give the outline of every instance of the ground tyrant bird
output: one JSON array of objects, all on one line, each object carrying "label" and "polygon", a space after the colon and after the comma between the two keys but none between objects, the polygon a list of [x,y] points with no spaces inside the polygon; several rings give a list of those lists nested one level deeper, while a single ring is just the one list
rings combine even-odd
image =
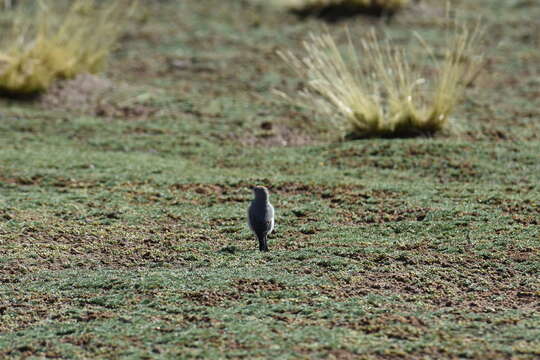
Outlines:
[{"label": "ground tyrant bird", "polygon": [[252,201],[248,209],[248,223],[250,228],[256,236],[259,243],[259,251],[268,251],[267,237],[272,231],[274,227],[274,209],[268,200],[269,196],[268,190],[262,186],[253,187],[253,192],[255,197]]}]

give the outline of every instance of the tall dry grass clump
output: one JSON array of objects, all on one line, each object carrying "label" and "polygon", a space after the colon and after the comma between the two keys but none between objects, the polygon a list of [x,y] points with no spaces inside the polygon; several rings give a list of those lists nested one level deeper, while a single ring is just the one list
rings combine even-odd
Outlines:
[{"label": "tall dry grass clump", "polygon": [[373,31],[362,41],[358,51],[353,45],[350,37],[347,51],[342,52],[330,34],[318,35],[311,34],[308,40],[304,42],[305,55],[299,56],[290,51],[278,53],[305,82],[305,88],[296,96],[280,95],[300,105],[325,114],[340,137],[377,137],[412,136],[422,134],[432,134],[448,126],[450,114],[461,97],[467,83],[480,66],[482,59],[477,53],[481,32],[479,24],[472,30],[455,23],[448,28],[444,53],[438,54],[417,34],[424,50],[424,57],[430,59],[431,65],[427,68],[413,64],[410,55],[404,50],[392,45],[391,41],[381,41]]},{"label": "tall dry grass clump", "polygon": [[127,14],[133,9],[126,1],[111,1],[99,6],[97,0],[75,0],[67,10],[60,8],[58,3],[39,1],[33,15],[26,9],[22,9],[14,14],[11,31],[3,34],[0,44],[0,92],[12,96],[23,96],[41,92],[48,88],[54,80],[61,78],[71,78],[80,73],[95,73],[103,69],[108,56],[116,44],[121,31],[126,23]]}]

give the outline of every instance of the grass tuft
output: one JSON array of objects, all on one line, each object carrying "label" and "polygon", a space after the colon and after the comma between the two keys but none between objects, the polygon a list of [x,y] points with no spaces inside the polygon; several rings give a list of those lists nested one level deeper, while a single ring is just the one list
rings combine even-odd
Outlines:
[{"label": "grass tuft", "polygon": [[117,42],[120,32],[125,24],[126,15],[126,3],[121,1],[110,2],[106,5],[99,6],[95,0],[75,0],[66,12],[62,7],[53,7],[43,1],[39,1],[35,14],[30,14],[28,10],[21,10],[14,14],[11,30],[2,40],[0,51],[0,92],[10,96],[22,96],[35,94],[46,90],[54,80],[61,78],[71,78],[81,73],[95,73],[103,70],[107,58]]},{"label": "grass tuft", "polygon": [[312,33],[304,45],[307,55],[301,58],[290,51],[278,53],[307,84],[294,99],[283,93],[277,92],[283,97],[299,105],[325,114],[340,137],[402,137],[436,133],[449,125],[449,116],[458,102],[471,76],[477,72],[482,60],[482,55],[476,55],[482,29],[478,25],[471,31],[466,27],[453,23],[447,34],[444,54],[437,56],[432,48],[418,35],[425,52],[435,70],[430,73],[428,69],[413,66],[409,56],[404,49],[397,48],[389,41],[380,41],[373,30],[361,43],[359,54],[353,45],[349,34],[348,50],[346,54],[340,50],[330,34],[317,35]]}]

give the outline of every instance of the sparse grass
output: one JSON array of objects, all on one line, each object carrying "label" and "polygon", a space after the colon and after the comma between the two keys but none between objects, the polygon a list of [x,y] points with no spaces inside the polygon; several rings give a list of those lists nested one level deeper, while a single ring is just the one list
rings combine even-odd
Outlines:
[{"label": "sparse grass", "polygon": [[[109,60],[107,80],[160,90],[135,100],[158,110],[140,118],[130,111],[137,104],[125,103],[127,111],[115,116],[104,116],[0,98],[0,359],[357,359],[380,360],[399,359],[538,360],[540,340],[540,137],[540,55],[530,29],[537,25],[540,3],[499,0],[460,1],[469,15],[481,13],[491,30],[485,36],[500,45],[454,115],[467,120],[461,137],[374,139],[293,147],[242,146],[242,135],[265,141],[272,138],[278,124],[309,123],[311,111],[271,101],[271,90],[278,87],[291,94],[299,84],[275,53],[276,48],[301,48],[304,35],[321,27],[319,20],[301,21],[293,14],[236,0],[148,1],[149,21],[123,37],[123,47]],[[253,183],[269,186],[278,218],[268,254],[260,254],[245,221]],[[416,30],[428,41],[442,42],[440,19],[399,13],[391,24],[376,22],[399,43],[409,42],[406,30]],[[348,22],[352,33],[367,33],[374,21],[363,18]],[[327,27],[338,43],[347,44],[341,25]],[[411,41],[412,51],[423,51],[419,43]],[[0,11],[0,29],[9,15]]]},{"label": "sparse grass", "polygon": [[10,96],[29,95],[46,90],[55,79],[71,78],[80,73],[94,73],[103,70],[108,56],[114,47],[125,24],[126,14],[130,12],[128,3],[121,1],[113,1],[106,5],[100,5],[94,0],[76,0],[67,11],[59,3],[39,1],[33,15],[27,7],[13,13],[12,28],[2,38],[0,54],[0,91]]},{"label": "sparse grass", "polygon": [[[424,56],[430,59],[435,72],[431,76],[427,70],[414,64],[406,50],[393,46],[390,41],[380,41],[373,30],[362,42],[360,50],[355,49],[349,36],[349,47],[346,55],[340,50],[330,34],[312,35],[304,44],[306,55],[297,55],[290,51],[278,53],[282,59],[288,63],[300,78],[304,80],[306,86],[293,101],[300,105],[325,114],[324,121],[332,120],[332,126],[339,136],[366,137],[393,137],[435,133],[449,126],[449,117],[462,95],[468,79],[479,67],[482,57],[476,54],[481,32],[480,26],[471,31],[463,26],[454,25],[447,36],[444,54],[439,58],[420,36],[417,36],[424,46]],[[286,94],[280,93],[284,98],[291,99]]]}]

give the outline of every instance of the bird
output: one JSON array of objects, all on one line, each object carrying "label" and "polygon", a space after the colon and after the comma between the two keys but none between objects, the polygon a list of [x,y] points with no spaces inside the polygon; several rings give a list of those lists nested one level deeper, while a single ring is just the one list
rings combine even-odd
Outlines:
[{"label": "bird", "polygon": [[256,186],[252,188],[254,196],[254,199],[252,200],[247,212],[248,218],[248,224],[251,230],[255,235],[259,243],[259,251],[268,252],[267,238],[274,228],[274,209],[269,200],[269,193],[266,187],[262,186]]}]

